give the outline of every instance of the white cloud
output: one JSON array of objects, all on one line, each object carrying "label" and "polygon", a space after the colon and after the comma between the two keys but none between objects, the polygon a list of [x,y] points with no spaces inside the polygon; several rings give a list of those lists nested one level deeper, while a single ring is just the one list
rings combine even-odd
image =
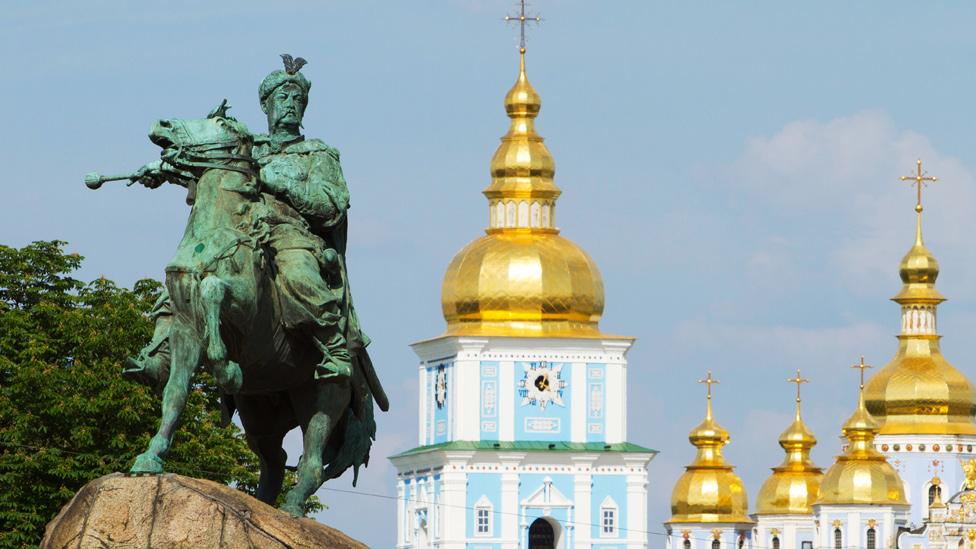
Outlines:
[{"label": "white cloud", "polygon": [[[923,159],[923,168],[941,179],[923,193],[925,240],[945,267],[964,274],[976,270],[976,255],[966,230],[959,230],[974,218],[973,171],[960,160],[940,152],[926,136],[912,130],[902,129],[884,112],[868,111],[826,121],[802,120],[789,123],[774,135],[755,137],[748,140],[741,155],[728,169],[741,188],[755,196],[759,207],[776,209],[801,215],[806,211],[823,225],[823,238],[836,240],[826,245],[832,250],[824,262],[828,268],[840,275],[848,289],[859,293],[883,280],[891,279],[900,258],[911,245],[914,225],[914,194],[909,183],[899,181],[898,176],[912,174],[917,158]],[[960,285],[959,291],[972,295],[971,290]]]},{"label": "white cloud", "polygon": [[750,364],[750,368],[770,368],[787,373],[791,367],[818,368],[844,364],[863,354],[870,356],[869,351],[879,349],[890,350],[891,337],[888,330],[874,323],[858,323],[816,328],[775,325],[762,326],[689,320],[679,324],[675,330],[674,341],[679,345],[700,349],[721,350],[733,356],[751,356],[761,350],[762,356],[770,358]]}]

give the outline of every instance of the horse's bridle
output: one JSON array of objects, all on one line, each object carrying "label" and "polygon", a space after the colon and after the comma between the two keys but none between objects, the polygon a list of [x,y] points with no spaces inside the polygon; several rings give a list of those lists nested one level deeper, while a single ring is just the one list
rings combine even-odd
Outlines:
[{"label": "horse's bridle", "polygon": [[[169,147],[162,153],[162,160],[176,167],[185,166],[201,168],[223,169],[238,172],[250,176],[254,176],[256,172],[254,168],[258,164],[252,157],[228,153],[222,154],[206,154],[212,151],[220,151],[233,148],[241,144],[241,141],[217,141],[194,144],[188,146],[181,144],[174,147]],[[247,166],[209,162],[205,160],[243,161],[247,163]]]}]

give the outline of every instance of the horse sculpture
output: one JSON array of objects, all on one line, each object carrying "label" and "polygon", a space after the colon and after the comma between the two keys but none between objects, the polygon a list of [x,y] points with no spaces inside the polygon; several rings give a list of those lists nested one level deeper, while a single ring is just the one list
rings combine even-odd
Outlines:
[{"label": "horse sculpture", "polygon": [[287,431],[300,426],[304,437],[304,453],[299,463],[297,484],[286,496],[283,510],[300,517],[305,501],[322,483],[353,467],[357,477],[359,467],[368,463],[369,450],[376,431],[372,406],[375,393],[384,411],[387,406],[382,390],[364,371],[373,372],[365,349],[355,350],[353,376],[346,380],[314,381],[313,370],[321,355],[314,345],[299,335],[285,333],[280,320],[273,262],[267,246],[269,197],[261,193],[251,152],[252,138],[245,125],[226,115],[226,101],[204,120],[159,120],[153,127],[149,138],[163,149],[163,159],[176,172],[181,173],[192,206],[184,236],[166,270],[165,284],[172,301],[173,319],[170,337],[171,360],[162,398],[162,420],[146,451],[136,458],[131,474],[162,474],[164,460],[185,405],[193,374],[201,366],[208,368],[224,394],[224,403],[239,413],[248,445],[258,455],[261,469],[257,497],[272,505],[282,489],[286,456],[281,443]]}]

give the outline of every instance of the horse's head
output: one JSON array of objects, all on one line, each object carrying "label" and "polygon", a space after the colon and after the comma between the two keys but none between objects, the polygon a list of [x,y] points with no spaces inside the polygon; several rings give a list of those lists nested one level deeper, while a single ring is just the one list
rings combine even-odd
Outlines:
[{"label": "horse's head", "polygon": [[226,99],[204,119],[165,119],[157,121],[153,126],[149,136],[151,141],[163,149],[162,157],[164,161],[179,170],[192,175],[197,180],[206,169],[220,168],[251,173],[251,148],[253,138],[244,124],[227,115],[228,106]]}]

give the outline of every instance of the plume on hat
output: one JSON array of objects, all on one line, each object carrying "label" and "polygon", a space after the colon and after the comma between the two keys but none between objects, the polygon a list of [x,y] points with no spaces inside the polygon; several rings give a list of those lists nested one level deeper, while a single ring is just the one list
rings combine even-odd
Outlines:
[{"label": "plume on hat", "polygon": [[286,73],[293,75],[297,73],[307,62],[304,58],[300,57],[294,58],[289,54],[280,54],[283,61]]}]

